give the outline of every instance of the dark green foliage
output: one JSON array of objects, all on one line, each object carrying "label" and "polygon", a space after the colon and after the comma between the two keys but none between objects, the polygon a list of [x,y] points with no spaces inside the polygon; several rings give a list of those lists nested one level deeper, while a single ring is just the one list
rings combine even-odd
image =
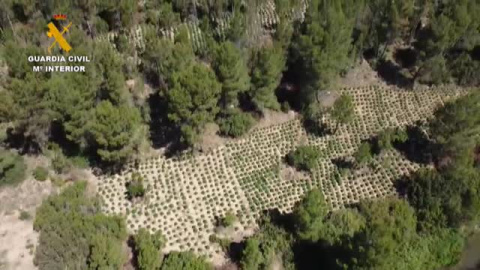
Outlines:
[{"label": "dark green foliage", "polygon": [[320,238],[331,245],[337,245],[342,243],[345,238],[350,238],[354,237],[356,233],[364,229],[365,225],[365,217],[360,214],[356,209],[348,209],[344,209],[332,212],[324,221],[324,226]]},{"label": "dark green foliage", "polygon": [[54,195],[45,200],[37,210],[34,225],[34,229],[40,233],[38,246],[36,250],[34,262],[41,269],[55,270],[70,269],[119,269],[124,263],[126,258],[122,251],[121,245],[126,239],[126,230],[124,221],[119,217],[108,217],[101,213],[99,201],[93,198],[87,198],[85,194],[86,182],[76,182],[58,195]]},{"label": "dark green foliage", "polygon": [[313,241],[318,241],[322,233],[323,227],[324,226],[323,222],[328,212],[328,207],[325,202],[323,194],[319,189],[313,189],[305,195],[303,199],[295,208],[294,212],[294,216],[296,231],[300,239],[303,239]]},{"label": "dark green foliage", "polygon": [[9,68],[9,72],[12,77],[17,78],[25,78],[26,74],[32,69],[32,64],[28,62],[28,55],[39,55],[39,48],[35,46],[29,46],[25,48],[20,48],[12,41],[7,41],[2,51],[2,55],[4,58],[6,63]]},{"label": "dark green foliage", "polygon": [[89,269],[121,269],[126,260],[126,256],[124,253],[121,242],[114,238],[105,236],[102,234],[98,234],[93,237],[90,249],[91,249],[90,256],[88,259],[88,265]]},{"label": "dark green foliage", "polygon": [[389,199],[379,202],[367,202],[360,205],[360,213],[364,216],[366,223],[364,228],[353,240],[351,246],[355,264],[359,269],[399,269],[397,265],[403,261],[400,256],[405,256],[406,254],[398,251],[403,249],[405,245],[412,243],[416,234],[416,219],[413,209],[404,201],[393,199]]},{"label": "dark green foliage", "polygon": [[387,50],[387,46],[391,45],[396,39],[408,39],[417,26],[420,14],[415,13],[422,11],[420,1],[412,0],[399,1],[389,0],[373,0],[367,1],[362,13],[364,17],[362,19],[368,22],[361,26],[363,42],[362,46],[366,49],[373,50],[375,59],[378,60],[383,59]]},{"label": "dark green foliage", "polygon": [[458,232],[445,230],[439,231],[431,235],[421,235],[416,232],[416,219],[413,208],[408,205],[405,201],[397,199],[385,199],[377,202],[365,202],[360,205],[360,213],[365,219],[366,225],[351,238],[343,244],[346,254],[350,254],[346,262],[343,258],[343,266],[354,269],[437,269],[442,266],[452,265],[458,261],[463,245],[462,237]]},{"label": "dark green foliage", "polygon": [[55,172],[60,174],[65,172],[72,167],[68,159],[64,154],[62,150],[59,145],[54,143],[50,143],[47,147],[46,155],[50,157],[52,167]]},{"label": "dark green foliage", "polygon": [[140,270],[152,270],[159,269],[162,263],[163,257],[161,250],[165,244],[165,240],[159,231],[151,235],[146,229],[142,228],[137,232],[134,238],[135,244],[135,254],[136,252],[137,265]]},{"label": "dark green foliage", "polygon": [[218,111],[217,103],[221,93],[221,86],[217,81],[214,73],[204,65],[199,63],[194,63],[187,68],[173,74],[172,79],[172,87],[167,94],[168,99],[169,119],[178,125],[181,129],[183,141],[189,145],[195,143],[205,124],[214,120],[214,117]]},{"label": "dark green foliage", "polygon": [[23,221],[28,220],[30,220],[32,217],[30,213],[26,211],[21,211],[20,214],[19,219]]},{"label": "dark green foliage", "polygon": [[480,187],[480,174],[477,169],[461,167],[443,170],[439,173],[431,170],[421,171],[417,173],[409,184],[408,188],[409,202],[416,208],[420,222],[421,228],[427,231],[431,231],[437,228],[448,227],[457,227],[463,224],[467,224],[478,219],[480,214],[480,203],[478,191]]},{"label": "dark green foliage", "polygon": [[242,267],[242,269],[247,270],[253,270],[260,269],[260,267],[264,262],[265,258],[264,258],[262,253],[261,253],[259,245],[260,245],[259,241],[253,238],[246,240],[246,242],[244,250],[243,249],[242,259],[240,263]]},{"label": "dark green foliage", "polygon": [[458,84],[463,86],[476,85],[480,85],[480,61],[472,58],[471,53],[464,52],[457,57],[455,57],[451,63],[451,72],[453,77],[456,78]]},{"label": "dark green foliage", "polygon": [[306,103],[313,101],[317,91],[326,89],[331,86],[333,82],[341,72],[347,69],[351,62],[349,55],[352,47],[352,34],[354,23],[354,16],[349,16],[347,10],[355,6],[356,1],[346,0],[339,1],[328,0],[322,1],[314,1],[310,4],[304,28],[296,41],[294,48],[299,61],[306,85],[303,96]]},{"label": "dark green foliage", "polygon": [[320,152],[315,147],[311,146],[299,146],[296,150],[289,153],[286,158],[288,163],[296,168],[300,170],[304,170],[309,171],[315,167],[317,160],[320,156]]},{"label": "dark green foliage", "polygon": [[94,48],[95,56],[95,63],[98,71],[101,76],[102,80],[100,84],[99,94],[103,99],[107,99],[114,104],[120,104],[125,102],[126,87],[124,76],[122,72],[123,63],[123,59],[118,56],[115,52],[115,50],[112,45],[106,42],[96,42]]},{"label": "dark green foliage", "polygon": [[33,174],[34,178],[39,181],[43,181],[47,180],[48,176],[48,171],[45,167],[39,166],[34,169]]},{"label": "dark green foliage", "polygon": [[91,139],[89,143],[93,149],[95,149],[102,161],[109,162],[118,162],[127,159],[138,145],[142,129],[140,113],[137,108],[124,105],[116,107],[109,101],[104,101],[96,106],[93,116],[89,124],[87,131]]},{"label": "dark green foliage", "polygon": [[232,42],[224,42],[219,44],[215,51],[214,59],[212,65],[219,81],[222,85],[222,90],[220,102],[223,109],[226,110],[237,106],[238,102],[238,95],[248,90],[250,86],[250,78],[248,74],[248,70],[243,56],[241,50],[236,47]]},{"label": "dark green foliage", "polygon": [[13,122],[13,133],[27,138],[27,140],[32,142],[38,148],[45,146],[48,140],[48,135],[50,124],[52,119],[48,109],[48,105],[46,98],[47,89],[42,78],[36,74],[32,73],[29,73],[22,79],[13,78],[7,86],[7,90],[10,94],[14,104],[12,108],[14,112],[12,117],[9,120]]},{"label": "dark green foliage", "polygon": [[[295,227],[297,251],[295,258],[308,260],[308,266],[323,267],[327,269],[365,269],[434,270],[446,266],[451,266],[458,262],[464,243],[464,235],[455,230],[447,229],[440,229],[430,233],[418,232],[415,211],[405,200],[394,198],[386,198],[374,201],[364,201],[354,208],[347,208],[330,212],[321,192],[316,188],[305,195],[304,199],[294,207],[292,223]],[[258,233],[247,240],[241,261],[243,269],[270,269],[272,258],[279,255],[282,259],[285,269],[295,269],[291,262],[291,240],[280,227],[267,220],[262,222]],[[306,254],[301,254],[303,244]],[[306,265],[301,260],[297,266]]]},{"label": "dark green foliage", "polygon": [[[451,210],[452,206],[458,205],[458,195],[453,198],[449,197],[459,191],[457,190],[452,192],[448,189],[444,190],[446,182],[436,171],[425,169],[417,172],[409,184],[408,193],[409,202],[417,209],[417,214],[419,221],[420,228],[427,231],[431,231],[438,227],[445,227],[447,224],[447,219],[446,215],[452,214],[452,216],[456,216],[453,212],[445,213],[442,209],[445,203],[446,206],[450,205],[449,210]],[[457,206],[457,215],[459,210]],[[442,202],[445,198],[446,202]]]},{"label": "dark green foliage", "polygon": [[260,245],[259,244],[264,260],[263,269],[271,269],[274,262],[279,262],[275,260],[280,258],[283,265],[284,269],[294,269],[294,265],[293,242],[292,236],[283,228],[276,226],[269,216],[265,216],[260,221],[260,227],[258,233],[254,237],[259,241]]},{"label": "dark green foliage", "polygon": [[162,265],[161,270],[176,270],[180,269],[185,270],[213,270],[213,266],[206,262],[203,257],[198,257],[191,252],[170,252],[167,256]]},{"label": "dark green foliage", "polygon": [[195,58],[192,47],[188,43],[178,42],[175,43],[170,40],[159,38],[155,31],[145,31],[145,51],[142,56],[144,73],[152,78],[153,82],[158,84],[162,88],[167,89],[172,86],[173,73],[175,73],[189,68]]},{"label": "dark green foliage", "polygon": [[338,129],[339,125],[344,124],[346,124],[352,121],[354,117],[354,106],[352,97],[346,94],[344,94],[338,98],[335,102],[330,112],[331,117],[336,121],[335,133]]},{"label": "dark green foliage", "polygon": [[279,85],[285,65],[286,60],[283,49],[284,48],[276,47],[263,48],[255,53],[253,61],[253,68],[251,73],[252,87],[249,94],[253,102],[260,111],[266,108],[275,110],[279,110],[280,107],[275,95],[275,91]]},{"label": "dark green foliage", "polygon": [[143,185],[143,178],[139,173],[135,172],[132,175],[131,181],[127,184],[127,195],[130,200],[136,198],[142,197],[144,196],[146,191]]},{"label": "dark green foliage", "polygon": [[447,104],[435,112],[435,117],[430,124],[431,139],[436,143],[435,156],[437,169],[422,170],[413,176],[413,181],[409,181],[407,190],[410,203],[415,207],[421,228],[426,231],[432,231],[438,228],[451,227],[456,228],[462,225],[466,225],[477,220],[480,216],[480,202],[479,198],[480,182],[480,171],[478,167],[478,146],[480,142],[479,130],[480,122],[480,96],[477,92]]},{"label": "dark green foliage", "polygon": [[249,131],[255,122],[255,119],[248,113],[242,112],[238,110],[230,110],[224,118],[220,118],[219,121],[220,132],[225,135],[235,137],[239,137],[243,135]]},{"label": "dark green foliage", "polygon": [[440,145],[439,153],[440,157],[445,157],[449,156],[457,158],[453,161],[458,164],[464,162],[473,162],[473,150],[480,142],[480,94],[473,93],[465,97],[459,99],[455,102],[450,102],[435,112],[435,118],[430,125],[430,132],[433,140]]},{"label": "dark green foliage", "polygon": [[146,22],[153,25],[157,26],[161,28],[165,28],[174,26],[180,23],[180,16],[178,13],[174,12],[173,7],[171,2],[159,1],[148,1],[145,3],[146,15]]},{"label": "dark green foliage", "polygon": [[354,157],[357,163],[361,165],[362,164],[364,164],[368,162],[372,159],[372,150],[371,146],[369,142],[363,142],[354,154]]},{"label": "dark green foliage", "polygon": [[[55,120],[62,124],[68,139],[75,142],[84,147],[86,144],[86,135],[85,137],[87,123],[91,120],[91,110],[93,110],[95,103],[96,90],[99,85],[99,83],[94,75],[77,73],[71,73],[54,76],[47,82],[48,92],[46,98],[48,100],[49,112]],[[93,67],[85,67],[91,71]]]},{"label": "dark green foliage", "polygon": [[426,238],[420,240],[423,245],[427,247],[425,256],[424,260],[426,265],[425,269],[439,269],[439,267],[447,266],[451,267],[459,263],[465,244],[465,238],[462,234],[455,230],[443,229],[436,232],[432,234],[423,236],[421,236]]},{"label": "dark green foliage", "polygon": [[242,269],[260,269],[264,270],[271,269],[275,263],[277,266],[280,262],[284,269],[294,269],[293,259],[292,240],[291,236],[282,228],[273,223],[268,215],[260,220],[260,227],[257,233],[252,237],[246,240],[240,261]]},{"label": "dark green foliage", "polygon": [[[475,83],[475,80],[466,80],[470,75],[462,72],[468,72],[468,68],[454,70],[448,60],[451,59],[453,64],[459,53],[471,53],[478,42],[480,20],[478,18],[477,13],[480,9],[480,4],[475,1],[461,0],[459,1],[446,1],[441,5],[435,6],[435,12],[433,12],[429,23],[420,36],[417,47],[419,51],[419,67],[414,78],[424,82],[435,83],[440,83],[444,82],[450,78],[450,73],[454,74],[458,81],[462,81],[466,84]],[[459,61],[466,61],[464,58]]]},{"label": "dark green foliage", "polygon": [[26,166],[23,157],[15,153],[6,150],[0,149],[0,187],[10,185],[8,186],[13,186],[18,184],[25,179],[25,174]]},{"label": "dark green foliage", "polygon": [[393,148],[393,143],[403,143],[407,141],[408,139],[408,135],[406,131],[403,129],[397,128],[395,129],[387,129],[383,131],[378,135],[377,140],[377,146],[380,151],[383,150],[388,150]]},{"label": "dark green foliage", "polygon": [[14,106],[14,101],[12,96],[9,92],[5,91],[1,91],[0,94],[0,100],[4,101],[0,104],[0,123],[6,123],[13,120],[15,116],[15,112],[13,110]]},{"label": "dark green foliage", "polygon": [[291,23],[289,19],[292,10],[298,10],[302,4],[301,2],[294,0],[275,0],[275,5],[277,13],[279,17],[280,23],[276,25],[276,30],[274,34],[274,38],[276,42],[276,44],[285,49],[289,48],[292,40],[292,36],[294,32],[295,24]]}]

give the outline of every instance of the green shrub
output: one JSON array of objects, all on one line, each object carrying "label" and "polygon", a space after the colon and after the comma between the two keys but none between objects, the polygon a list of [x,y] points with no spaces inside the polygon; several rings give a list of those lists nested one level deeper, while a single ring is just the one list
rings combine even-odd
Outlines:
[{"label": "green shrub", "polygon": [[300,170],[304,170],[309,171],[313,168],[315,167],[317,159],[320,157],[320,153],[315,147],[311,146],[300,146],[294,151],[290,152],[287,156],[287,160],[288,164]]},{"label": "green shrub", "polygon": [[220,120],[219,125],[221,134],[236,137],[242,136],[244,134],[249,131],[255,122],[254,118],[250,114],[242,112],[237,111],[229,114],[224,118]]},{"label": "green shrub", "polygon": [[372,151],[370,143],[366,142],[365,142],[361,144],[354,156],[355,159],[358,164],[363,164],[369,162],[372,158]]},{"label": "green shrub", "polygon": [[30,213],[26,211],[21,211],[19,217],[19,219],[23,221],[28,220],[30,220],[32,217]]},{"label": "green shrub", "polygon": [[408,135],[406,131],[403,129],[397,128],[395,129],[387,129],[382,132],[378,135],[377,142],[377,146],[380,151],[385,149],[387,150],[393,148],[393,143],[397,142],[400,143],[404,143],[407,139],[408,141]]},{"label": "green shrub", "polygon": [[78,168],[85,169],[89,167],[89,162],[87,158],[83,156],[76,156],[69,158],[70,161],[73,166]]},{"label": "green shrub", "polygon": [[224,217],[223,217],[221,221],[221,225],[225,227],[229,227],[233,225],[234,224],[236,220],[236,216],[230,211],[228,211]]},{"label": "green shrub", "polygon": [[130,200],[135,198],[142,197],[143,197],[145,193],[145,189],[143,183],[143,178],[138,172],[134,172],[133,174],[132,172],[132,180],[127,185],[127,195]]},{"label": "green shrub", "polygon": [[162,265],[161,270],[180,270],[178,269],[187,270],[213,270],[213,266],[206,262],[203,257],[198,257],[191,252],[170,252]]},{"label": "green shrub", "polygon": [[41,166],[39,166],[34,169],[33,174],[34,178],[39,181],[43,181],[47,180],[48,176],[48,170],[45,168]]},{"label": "green shrub", "polygon": [[34,262],[40,270],[63,269],[119,269],[126,262],[126,257],[122,249],[122,244],[126,240],[127,234],[125,223],[121,217],[115,216],[105,216],[100,210],[100,203],[97,199],[85,196],[86,182],[75,182],[74,184],[63,190],[61,194],[51,196],[43,202],[37,210],[33,228],[39,233],[39,244],[36,250]]},{"label": "green shrub", "polygon": [[161,265],[163,258],[161,254],[161,250],[165,244],[165,240],[159,231],[154,234],[150,234],[145,228],[141,228],[134,237],[135,246],[134,249],[136,256],[138,269],[142,270],[159,269]]},{"label": "green shrub", "polygon": [[0,149],[0,187],[6,185],[15,185],[21,182],[25,179],[25,174],[26,166],[23,157],[15,153],[5,150]]},{"label": "green shrub", "polygon": [[67,171],[71,166],[71,165],[69,161],[61,151],[55,151],[51,160],[51,163],[53,168],[56,173],[63,173]]},{"label": "green shrub", "polygon": [[247,270],[253,270],[260,269],[260,267],[265,261],[265,259],[260,249],[260,244],[258,240],[254,238],[251,238],[246,241],[245,248],[242,254],[242,258],[240,262],[242,269]]}]

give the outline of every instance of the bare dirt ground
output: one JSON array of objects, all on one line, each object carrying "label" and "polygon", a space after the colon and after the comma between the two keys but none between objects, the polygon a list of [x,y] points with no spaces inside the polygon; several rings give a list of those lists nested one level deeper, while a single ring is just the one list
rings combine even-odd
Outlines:
[{"label": "bare dirt ground", "polygon": [[361,63],[351,70],[347,72],[345,76],[339,80],[339,87],[361,87],[366,86],[377,85],[386,86],[385,82],[379,77],[377,72],[373,69],[365,59],[362,59]]},{"label": "bare dirt ground", "polygon": [[[33,264],[33,259],[34,249],[37,244],[38,235],[33,229],[33,218],[36,207],[41,204],[42,200],[50,194],[53,190],[52,185],[48,182],[39,182],[32,179],[27,179],[20,185],[13,188],[7,187],[0,190],[0,224],[0,269],[11,270],[24,270],[37,269]],[[20,217],[22,211],[28,212],[31,217],[26,220],[21,220]]]},{"label": "bare dirt ground", "polygon": [[203,134],[201,136],[199,146],[202,151],[207,152],[220,146],[226,143],[229,139],[218,135],[219,129],[218,125],[214,123],[208,123],[205,127]]},{"label": "bare dirt ground", "polygon": [[[205,127],[203,134],[201,136],[200,142],[198,146],[203,152],[208,152],[236,139],[221,136],[218,134],[219,128],[217,124],[213,123],[208,123]],[[287,122],[294,119],[297,115],[297,113],[293,111],[287,113],[274,111],[270,110],[264,110],[264,117],[257,122],[252,128],[252,130],[263,128],[280,124]]]},{"label": "bare dirt ground", "polygon": [[278,111],[265,110],[263,118],[255,124],[255,126],[251,129],[258,129],[276,125],[284,123],[294,119],[297,115],[297,113],[293,111],[289,111],[288,113],[281,112],[281,111],[276,112]]}]

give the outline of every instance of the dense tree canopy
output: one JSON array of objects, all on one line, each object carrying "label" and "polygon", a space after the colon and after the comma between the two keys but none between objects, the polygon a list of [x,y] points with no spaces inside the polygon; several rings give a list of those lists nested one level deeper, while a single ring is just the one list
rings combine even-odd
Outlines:
[{"label": "dense tree canopy", "polygon": [[321,191],[316,188],[308,193],[305,197],[298,205],[295,209],[294,213],[296,228],[298,234],[301,239],[305,239],[313,241],[317,241],[320,239],[323,228],[323,221],[326,216],[328,212],[328,208],[325,204],[324,197]]},{"label": "dense tree canopy", "polygon": [[137,265],[139,269],[144,270],[151,270],[160,269],[162,262],[163,257],[160,253],[164,245],[165,241],[163,237],[160,232],[150,234],[146,229],[142,228],[137,233],[134,238],[135,242],[135,249],[137,261]]},{"label": "dense tree canopy", "polygon": [[[269,14],[261,0],[180,0],[58,1],[4,0],[0,6],[0,126],[2,130],[0,156],[0,186],[17,184],[25,178],[27,167],[20,153],[45,154],[56,174],[67,173],[74,160],[100,167],[104,165],[123,165],[140,154],[140,148],[161,133],[170,143],[179,139],[189,146],[197,144],[206,124],[214,122],[219,125],[219,135],[237,137],[246,134],[266,109],[279,110],[280,104],[290,104],[315,123],[325,113],[330,115],[336,132],[339,127],[353,121],[355,112],[353,99],[346,88],[330,109],[320,107],[319,92],[337,89],[338,79],[364,58],[381,78],[400,87],[428,84],[456,83],[459,87],[480,85],[480,2],[471,0],[309,0],[306,12],[302,14],[303,0],[274,0],[276,14]],[[315,262],[325,268],[370,269],[435,269],[457,263],[466,232],[479,222],[480,214],[480,95],[476,89],[470,94],[437,110],[423,131],[433,163],[414,173],[399,189],[402,198],[390,198],[361,202],[333,212],[314,181],[305,183],[304,190],[313,188],[295,207],[288,226],[276,220],[260,221],[258,233],[246,240],[238,262],[244,269],[270,269],[274,263],[282,262],[284,269],[294,269],[303,250],[309,250]],[[121,269],[126,262],[126,230],[123,218],[101,214],[99,201],[85,194],[86,183],[73,184],[45,201],[37,212],[34,225],[39,234],[39,243],[35,253],[35,262],[39,269]],[[89,56],[85,73],[48,73],[32,72],[32,66],[44,64],[27,61],[29,55],[45,55],[44,47],[51,42],[45,34],[45,26],[57,12],[67,14],[74,25],[65,36],[74,49],[69,54]],[[165,243],[159,232],[153,234],[141,228],[133,238],[134,265],[140,269],[213,269],[206,259],[190,253],[173,252],[163,257],[161,249]],[[375,150],[393,151],[405,145],[412,135],[402,130],[387,129],[375,136],[376,144],[362,143],[353,155],[358,164],[368,163]],[[287,162],[299,169],[312,170],[323,155],[318,147],[302,146],[287,154]],[[128,197],[134,202],[149,190],[137,173],[126,186]],[[45,172],[34,170],[36,178],[46,180]],[[67,55],[55,47],[54,55]]]},{"label": "dense tree canopy", "polygon": [[132,153],[134,148],[139,144],[139,133],[141,130],[140,123],[141,119],[140,114],[136,108],[125,106],[115,107],[108,101],[102,101],[95,109],[93,113],[93,119],[89,124],[87,133],[92,137],[92,146],[96,149],[98,154],[102,160],[109,162],[113,162],[125,159]]},{"label": "dense tree canopy", "polygon": [[241,51],[231,42],[224,42],[219,44],[214,56],[213,67],[220,83],[222,84],[222,92],[220,102],[222,109],[234,108],[238,103],[238,95],[248,90],[250,85],[250,78],[248,74],[248,70]]},{"label": "dense tree canopy", "polygon": [[354,25],[354,16],[349,16],[348,10],[354,6],[356,1],[345,0],[339,1],[322,1],[316,0],[311,3],[308,11],[305,25],[294,46],[295,50],[298,55],[298,60],[305,78],[304,98],[311,101],[315,100],[316,91],[326,89],[332,86],[335,79],[342,71],[346,70],[351,62],[349,55],[352,48],[352,33]]},{"label": "dense tree canopy", "polygon": [[263,48],[254,54],[254,66],[251,73],[252,79],[252,87],[250,91],[250,95],[254,103],[259,110],[262,110],[266,108],[276,110],[280,107],[275,95],[275,90],[279,86],[286,59],[282,48],[278,47],[274,47],[270,48]]},{"label": "dense tree canopy", "polygon": [[316,165],[318,157],[319,159],[320,154],[319,150],[314,147],[310,146],[299,146],[296,150],[289,153],[286,158],[288,163],[296,168],[300,170],[304,170],[308,171],[313,169]]},{"label": "dense tree canopy", "polygon": [[480,173],[478,157],[478,147],[480,143],[479,130],[480,119],[479,94],[475,93],[460,99],[441,108],[435,113],[436,117],[430,124],[431,139],[436,143],[435,156],[438,165],[435,169],[421,170],[413,178],[408,187],[409,200],[417,210],[421,226],[428,230],[445,227],[457,227],[463,224],[478,220],[480,213],[479,189],[480,185]]},{"label": "dense tree canopy", "polygon": [[177,123],[180,127],[184,141],[188,144],[193,144],[206,123],[213,121],[216,114],[219,110],[217,104],[221,91],[221,86],[212,70],[201,64],[193,64],[188,68],[173,74],[172,87],[168,92],[169,117],[171,121]]},{"label": "dense tree canopy", "polygon": [[78,182],[64,190],[61,194],[51,196],[37,209],[34,225],[35,230],[40,233],[38,246],[36,250],[34,263],[41,269],[63,269],[68,268],[85,269],[89,268],[94,269],[117,269],[125,263],[126,258],[121,245],[126,239],[126,229],[124,221],[119,217],[108,217],[101,213],[98,200],[86,197],[85,192],[86,182]]},{"label": "dense tree canopy", "polygon": [[207,263],[203,257],[198,257],[190,252],[171,252],[166,258],[160,270],[175,270],[179,269],[192,270],[211,270],[214,268],[208,263]]}]

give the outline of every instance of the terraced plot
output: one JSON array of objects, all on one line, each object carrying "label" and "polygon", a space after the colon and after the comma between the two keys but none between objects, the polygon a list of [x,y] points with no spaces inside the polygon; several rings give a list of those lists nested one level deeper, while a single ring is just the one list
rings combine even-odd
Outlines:
[{"label": "terraced plot", "polygon": [[[320,186],[333,210],[363,199],[382,197],[395,194],[393,182],[401,176],[419,168],[420,165],[410,162],[395,150],[384,152],[373,160],[374,165],[357,170],[348,175],[342,175],[331,160],[341,157],[351,157],[362,141],[386,128],[407,125],[430,117],[436,107],[466,92],[452,88],[418,89],[411,91],[376,86],[338,90],[353,95],[356,117],[351,124],[340,127],[336,134],[319,137],[307,134],[299,119],[274,126],[258,129],[241,139],[230,142],[210,152],[196,155],[186,155],[176,159],[170,159],[160,156],[146,160],[136,167],[132,163],[122,172],[116,175],[101,177],[98,191],[103,199],[105,212],[126,215],[129,230],[133,232],[143,227],[153,230],[161,230],[167,240],[167,250],[191,250],[210,257],[223,256],[219,247],[209,242],[209,236],[215,232],[216,217],[221,217],[231,210],[240,218],[234,229],[239,233],[255,227],[255,221],[262,210],[275,208],[288,213],[307,190],[315,186]],[[295,173],[284,165],[283,159],[289,151],[302,144],[314,145],[323,153],[312,175]],[[126,184],[135,170],[142,174],[148,187],[145,198],[140,202],[130,202],[126,197]]]}]

